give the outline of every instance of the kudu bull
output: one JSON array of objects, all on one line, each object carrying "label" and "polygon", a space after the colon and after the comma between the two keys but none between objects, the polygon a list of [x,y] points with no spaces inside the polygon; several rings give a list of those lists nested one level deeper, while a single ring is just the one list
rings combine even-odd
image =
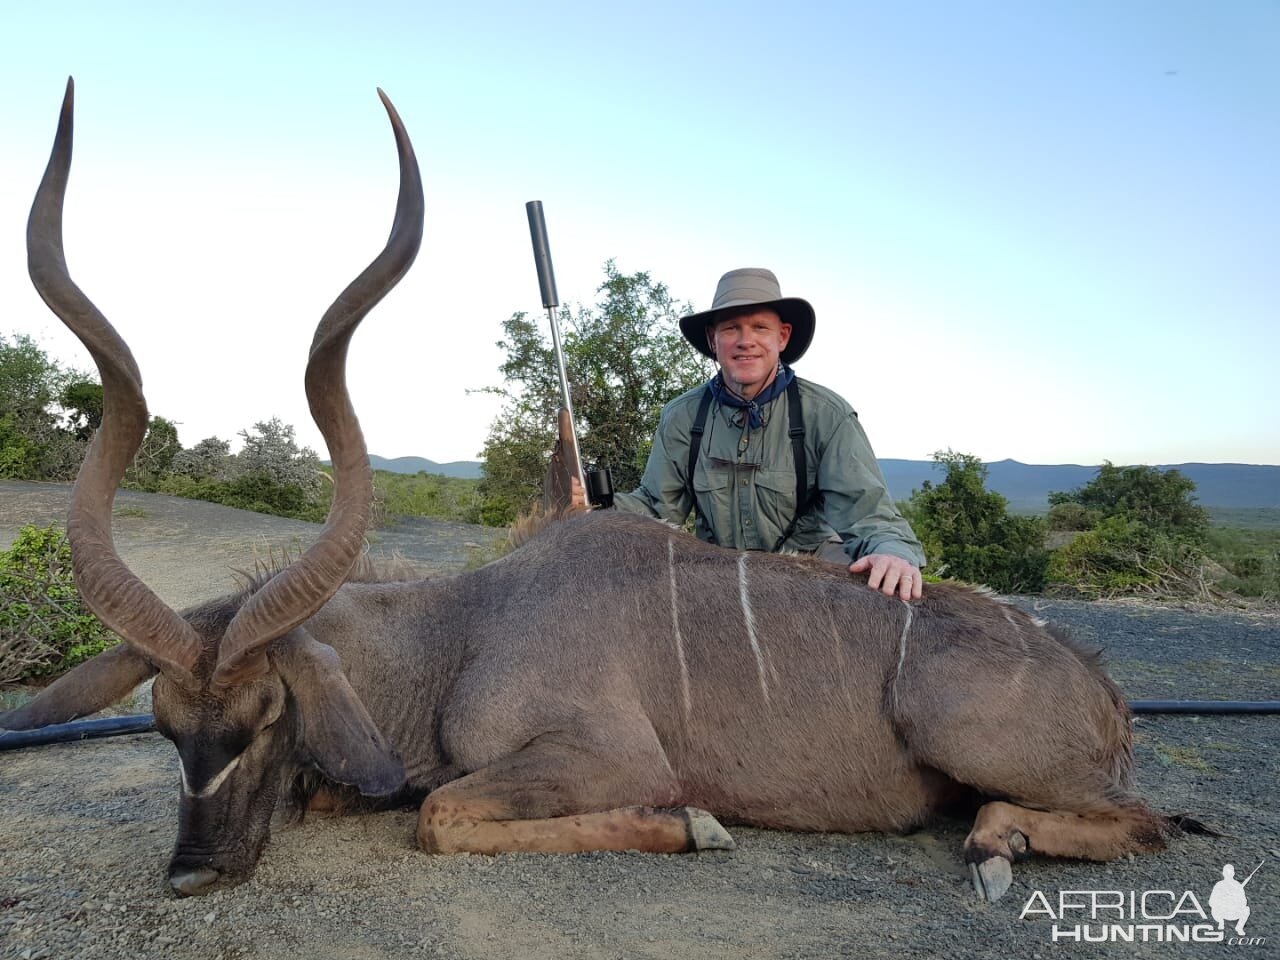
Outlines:
[{"label": "kudu bull", "polygon": [[[34,203],[28,233],[31,278],[45,300],[90,349],[104,381],[105,415],[74,490],[68,527],[77,582],[88,605],[126,641],[66,675],[27,705],[0,718],[0,727],[27,728],[85,715],[115,701],[152,674],[157,726],[178,748],[181,772],[180,822],[168,880],[179,894],[198,894],[248,876],[263,850],[273,810],[283,795],[369,798],[382,805],[423,801],[416,838],[427,852],[640,850],[668,853],[733,846],[719,821],[805,831],[906,831],[957,805],[981,806],[964,848],[978,893],[993,900],[1010,884],[1010,862],[1030,852],[1102,860],[1161,848],[1180,823],[1152,811],[1130,792],[1131,742],[1126,706],[1094,657],[1018,609],[963,586],[932,585],[918,604],[884,597],[838,568],[806,558],[729,552],[650,519],[607,512],[563,512],[505,558],[457,577],[421,582],[344,582],[361,550],[372,494],[365,445],[345,387],[345,353],[355,326],[408,269],[419,247],[423,214],[421,184],[409,139],[386,97],[400,159],[399,203],[387,247],[323,316],[311,349],[305,388],[335,465],[335,502],[319,541],[296,562],[238,595],[175,614],[119,560],[109,532],[114,491],[147,427],[139,374],[126,344],[69,278],[61,246],[61,210],[70,161],[72,104],[69,86],[50,164]],[[555,475],[563,495],[570,466]]]}]

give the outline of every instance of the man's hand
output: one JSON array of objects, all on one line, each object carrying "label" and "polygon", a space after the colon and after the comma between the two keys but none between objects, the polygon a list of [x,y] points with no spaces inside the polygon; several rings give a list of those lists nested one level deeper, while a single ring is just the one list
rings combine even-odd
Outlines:
[{"label": "man's hand", "polygon": [[849,573],[868,573],[868,586],[872,589],[878,589],[887,596],[893,596],[896,592],[903,601],[920,599],[922,595],[922,576],[919,570],[911,563],[901,558],[886,554],[870,554],[859,559],[849,566]]},{"label": "man's hand", "polygon": [[578,476],[571,476],[571,502],[573,507],[584,507],[588,505],[586,495]]}]

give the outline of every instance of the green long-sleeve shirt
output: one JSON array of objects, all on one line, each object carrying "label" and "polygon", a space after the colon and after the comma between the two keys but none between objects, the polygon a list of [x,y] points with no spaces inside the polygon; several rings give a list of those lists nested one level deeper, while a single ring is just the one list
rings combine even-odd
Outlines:
[{"label": "green long-sleeve shirt", "polygon": [[[693,508],[696,491],[699,514],[696,530],[699,538],[738,550],[770,550],[790,524],[798,503],[788,409],[785,393],[765,406],[765,425],[747,431],[743,448],[743,411],[713,402],[709,410],[692,483],[687,478],[691,429],[705,386],[698,386],[665,406],[640,486],[630,494],[616,494],[615,506],[624,511],[651,515],[681,525]],[[811,553],[836,533],[852,560],[871,553],[891,554],[923,567],[925,559],[922,547],[895,505],[855,412],[840,396],[821,386],[797,377],[804,420],[808,484],[819,492],[782,548]]]}]

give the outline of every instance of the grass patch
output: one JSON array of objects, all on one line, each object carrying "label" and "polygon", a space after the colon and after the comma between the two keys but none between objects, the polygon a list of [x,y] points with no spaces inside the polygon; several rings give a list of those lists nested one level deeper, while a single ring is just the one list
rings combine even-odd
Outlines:
[{"label": "grass patch", "polygon": [[1214,527],[1231,527],[1255,530],[1265,530],[1280,531],[1280,508],[1274,507],[1206,507]]},{"label": "grass patch", "polygon": [[145,508],[134,506],[126,506],[124,507],[116,507],[113,511],[113,517],[122,518],[135,518],[144,519],[149,517],[150,513]]},{"label": "grass patch", "polygon": [[1243,596],[1273,599],[1280,597],[1280,527],[1211,526],[1208,532],[1206,553],[1226,570],[1226,575],[1220,582],[1221,587]]},{"label": "grass patch", "polygon": [[1204,749],[1209,750],[1230,753],[1241,753],[1246,752],[1244,748],[1236,744],[1214,741],[1209,741],[1204,744]]},{"label": "grass patch", "polygon": [[1154,753],[1159,763],[1163,766],[1178,766],[1196,770],[1202,772],[1211,772],[1215,769],[1202,757],[1197,749],[1193,747],[1176,747],[1157,743],[1154,747]]}]

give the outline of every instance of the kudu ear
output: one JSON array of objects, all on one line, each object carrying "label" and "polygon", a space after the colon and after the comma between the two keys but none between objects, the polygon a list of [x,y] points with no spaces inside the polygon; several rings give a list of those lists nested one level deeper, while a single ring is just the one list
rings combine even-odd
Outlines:
[{"label": "kudu ear", "polygon": [[353,786],[366,796],[386,796],[400,789],[406,779],[404,766],[375,724],[342,671],[338,655],[332,647],[317,641],[299,628],[270,645],[268,655],[294,699],[300,721],[300,744],[323,774],[336,783]]},{"label": "kudu ear", "polygon": [[154,675],[158,670],[128,643],[119,643],[75,667],[44,690],[34,699],[21,707],[0,715],[0,729],[29,730],[52,724],[64,723],[95,712],[122,699],[141,683]]},{"label": "kudu ear", "polygon": [[543,500],[544,514],[551,515],[569,508],[572,504],[571,480],[580,473],[573,440],[571,419],[566,408],[560,408],[558,418],[558,438],[553,449],[544,483],[544,495]]}]

